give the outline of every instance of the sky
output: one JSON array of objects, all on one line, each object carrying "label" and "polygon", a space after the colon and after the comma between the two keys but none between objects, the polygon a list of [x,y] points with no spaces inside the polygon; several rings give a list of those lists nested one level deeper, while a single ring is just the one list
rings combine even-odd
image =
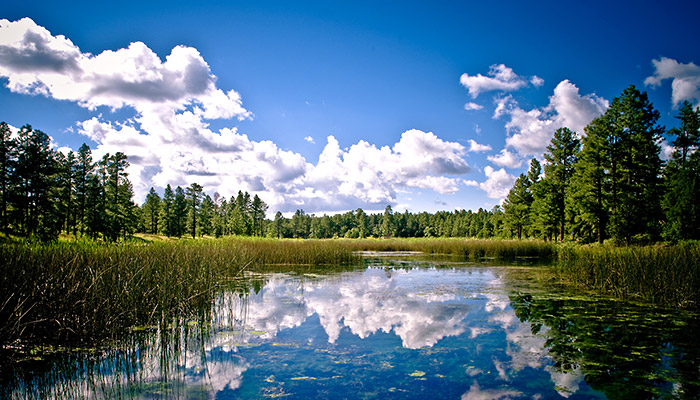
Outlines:
[{"label": "sky", "polygon": [[[161,194],[166,185],[185,187],[198,182],[207,194],[230,198],[240,190],[259,195],[269,205],[268,218],[279,210],[287,215],[299,209],[318,215],[354,210],[381,211],[389,204],[395,211],[488,210],[501,203],[518,175],[526,171],[533,156],[541,160],[555,129],[566,126],[579,134],[592,119],[604,113],[611,101],[630,85],[647,92],[667,129],[677,125],[678,106],[684,101],[700,105],[700,33],[697,22],[700,4],[692,1],[491,2],[263,1],[167,1],[73,2],[11,1],[0,4],[0,119],[17,129],[26,123],[49,134],[56,150],[67,152],[88,143],[95,159],[120,151],[128,156],[136,203],[141,203],[152,186]],[[667,141],[660,143],[663,154],[669,154]]]}]

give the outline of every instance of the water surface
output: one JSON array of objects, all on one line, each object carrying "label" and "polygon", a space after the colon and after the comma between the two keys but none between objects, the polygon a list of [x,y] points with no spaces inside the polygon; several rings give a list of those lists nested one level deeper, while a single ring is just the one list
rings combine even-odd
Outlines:
[{"label": "water surface", "polygon": [[405,254],[401,257],[369,257],[364,268],[344,272],[284,273],[251,273],[231,283],[231,290],[222,294],[201,318],[166,327],[136,330],[116,348],[99,354],[74,352],[18,370],[14,377],[6,377],[3,390],[8,397],[80,397],[257,399],[262,398],[352,398],[537,399],[594,399],[699,398],[700,357],[696,338],[699,326],[697,315],[576,293],[554,285],[549,279],[548,267],[481,264],[432,260]]}]

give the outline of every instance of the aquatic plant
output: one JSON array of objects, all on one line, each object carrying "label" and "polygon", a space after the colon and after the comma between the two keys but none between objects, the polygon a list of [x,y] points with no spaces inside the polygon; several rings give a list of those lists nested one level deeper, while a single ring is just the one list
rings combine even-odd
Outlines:
[{"label": "aquatic plant", "polygon": [[558,249],[558,260],[556,270],[560,278],[581,286],[616,295],[621,298],[641,300],[647,302],[675,307],[692,308],[700,308],[700,243],[683,243],[676,245],[663,245],[639,247],[589,246],[563,246]]},{"label": "aquatic plant", "polygon": [[129,327],[141,325],[156,325],[174,318],[185,318],[209,306],[212,298],[227,283],[225,278],[235,276],[245,268],[276,264],[310,265],[327,264],[349,264],[360,259],[343,246],[330,246],[319,241],[281,241],[269,239],[229,238],[218,240],[187,240],[113,244],[86,241],[76,242],[0,244],[0,344],[84,344],[118,337]]},{"label": "aquatic plant", "polygon": [[533,257],[545,261],[555,259],[557,246],[553,243],[537,240],[489,240],[449,238],[422,238],[400,239],[373,239],[351,240],[340,240],[343,245],[357,251],[418,251],[430,254],[444,254],[457,256],[472,260],[478,260],[484,258],[493,258],[501,260],[512,260],[523,257]]}]

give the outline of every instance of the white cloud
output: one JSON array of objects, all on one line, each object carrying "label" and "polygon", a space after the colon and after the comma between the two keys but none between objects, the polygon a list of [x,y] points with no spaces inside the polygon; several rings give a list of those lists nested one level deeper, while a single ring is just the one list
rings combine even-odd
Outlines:
[{"label": "white cloud", "polygon": [[466,110],[480,110],[484,108],[482,105],[472,102],[467,102],[469,103],[465,103],[464,108]]},{"label": "white cloud", "polygon": [[507,173],[503,168],[496,170],[490,166],[486,166],[484,170],[487,180],[479,184],[479,187],[486,192],[488,198],[499,199],[503,198],[507,195],[515,181],[516,177]]},{"label": "white cloud", "polygon": [[488,156],[487,159],[497,165],[502,167],[513,168],[519,168],[522,164],[522,160],[518,158],[516,154],[512,153],[506,149],[502,149],[498,155],[492,156]]},{"label": "white cloud", "polygon": [[463,182],[466,186],[471,187],[479,187],[479,183],[477,181],[473,180],[464,180]]},{"label": "white cloud", "polygon": [[683,64],[673,59],[662,57],[659,60],[651,60],[655,70],[654,75],[647,77],[644,82],[647,85],[654,87],[659,87],[664,79],[672,79],[672,101],[675,106],[686,100],[692,102],[697,108],[700,104],[700,67],[693,63]]},{"label": "white cloud", "polygon": [[608,101],[593,94],[580,95],[577,87],[568,80],[564,80],[557,85],[552,96],[549,97],[549,104],[545,107],[540,109],[536,108],[528,111],[520,108],[510,96],[497,100],[497,108],[493,118],[498,118],[506,114],[511,118],[505,125],[509,135],[506,139],[506,146],[514,149],[522,156],[532,155],[539,157],[545,152],[555,130],[565,126],[581,135],[585,126],[598,116],[604,113],[609,105]]},{"label": "white cloud", "polygon": [[243,119],[251,117],[250,113],[242,107],[240,96],[234,91],[225,92],[215,86],[216,79],[197,50],[190,47],[178,46],[173,49],[164,62],[142,42],[131,43],[127,48],[114,51],[107,50],[97,55],[84,53],[68,39],[61,35],[55,36],[27,17],[15,22],[0,19],[0,75],[8,78],[8,87],[11,91],[25,94],[36,93],[57,99],[73,101],[91,110],[101,106],[113,108],[131,107],[139,113],[155,112],[154,107],[166,106],[172,110],[182,110],[190,106],[196,115],[202,119],[233,118]]},{"label": "white cloud", "polygon": [[[386,204],[396,204],[397,193],[413,189],[430,189],[443,194],[456,193],[462,180],[457,177],[470,171],[464,157],[466,150],[462,144],[440,140],[436,135],[416,130],[405,131],[395,145],[379,148],[362,140],[342,151],[336,139],[330,136],[316,166],[297,153],[283,150],[271,141],[254,141],[234,128],[210,129],[207,120],[252,118],[252,114],[243,107],[240,95],[233,90],[225,91],[216,86],[216,78],[198,51],[192,47],[176,46],[164,61],[142,42],[131,43],[127,48],[105,51],[97,55],[81,52],[77,46],[63,36],[56,36],[27,18],[16,22],[0,21],[0,76],[8,78],[8,89],[18,93],[39,93],[50,98],[73,101],[99,115],[77,123],[78,131],[98,143],[93,152],[96,159],[105,153],[124,152],[130,158],[129,177],[134,185],[136,201],[142,201],[150,187],[185,186],[197,181],[208,191],[216,191],[226,196],[241,190],[258,193],[275,210],[286,212],[302,208],[309,212],[322,211],[344,211],[360,207],[383,209]],[[99,113],[98,107],[129,108],[135,112],[129,120],[111,121]],[[313,141],[308,135],[304,140]]]},{"label": "white cloud", "polygon": [[[396,202],[396,193],[405,188],[415,188],[432,189],[439,193],[456,193],[460,180],[456,178],[449,178],[443,175],[463,175],[471,170],[462,157],[466,152],[465,147],[457,143],[443,141],[433,134],[415,130],[410,130],[403,133],[400,140],[391,147],[387,146],[379,148],[362,140],[343,151],[334,136],[329,136],[327,144],[319,157],[318,163],[312,167],[303,180],[303,187],[314,187],[314,194],[308,194],[307,202],[316,203],[318,208],[323,210],[352,209],[358,201],[377,206]],[[291,198],[300,202],[303,200],[292,193]]]},{"label": "white cloud", "polygon": [[492,149],[490,145],[485,145],[477,143],[475,140],[469,138],[468,143],[469,143],[469,147],[468,151],[471,152],[480,152],[493,150]]},{"label": "white cloud", "polygon": [[659,143],[659,145],[661,149],[660,154],[660,158],[665,161],[667,161],[671,159],[674,151],[674,147],[670,144],[667,142],[666,138],[662,138],[662,139]]},{"label": "white cloud", "polygon": [[544,83],[544,79],[541,78],[537,76],[532,76],[530,80],[530,82],[533,86],[537,87],[541,87]]},{"label": "white cloud", "polygon": [[462,400],[506,400],[514,398],[518,398],[523,395],[521,392],[506,388],[494,389],[481,389],[477,381],[475,381],[470,387],[468,392],[464,393],[461,397]]},{"label": "white cloud", "polygon": [[314,138],[310,136],[306,136],[305,138],[304,136],[304,140],[312,144],[315,144],[315,142]]},{"label": "white cloud", "polygon": [[[490,66],[489,71],[486,76],[479,74],[471,76],[466,73],[462,74],[460,78],[460,82],[469,92],[472,98],[477,98],[480,93],[491,91],[514,91],[522,88],[528,85],[528,80],[514,73],[512,69],[502,64],[495,64]],[[530,80],[536,87],[543,82],[540,78],[534,77]],[[466,103],[470,105],[475,103]]]}]

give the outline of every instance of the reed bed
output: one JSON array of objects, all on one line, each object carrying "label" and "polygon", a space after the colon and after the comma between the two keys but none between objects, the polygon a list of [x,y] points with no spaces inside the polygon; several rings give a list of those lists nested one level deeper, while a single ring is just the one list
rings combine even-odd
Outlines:
[{"label": "reed bed", "polygon": [[379,239],[341,240],[342,244],[356,251],[418,251],[430,254],[442,254],[458,256],[470,260],[479,260],[483,258],[492,258],[500,260],[514,260],[520,258],[537,258],[543,261],[550,261],[556,259],[557,246],[553,243],[535,240],[489,240],[446,238],[414,238],[412,239]]},{"label": "reed bed", "polygon": [[347,264],[360,260],[349,249],[339,246],[330,246],[319,241],[279,241],[270,239],[229,238],[218,240],[187,240],[114,244],[79,242],[0,244],[0,343],[3,347],[35,345],[91,345],[96,342],[119,338],[130,327],[156,325],[176,319],[182,319],[208,309],[215,294],[226,286],[226,278],[235,276],[244,269],[273,264],[309,265],[330,264]]},{"label": "reed bed", "polygon": [[583,287],[614,295],[621,298],[637,300],[667,306],[696,309],[700,308],[700,243],[686,243],[675,245],[663,245],[640,247],[588,246],[563,246],[559,248],[559,254],[556,270],[561,279]]}]

